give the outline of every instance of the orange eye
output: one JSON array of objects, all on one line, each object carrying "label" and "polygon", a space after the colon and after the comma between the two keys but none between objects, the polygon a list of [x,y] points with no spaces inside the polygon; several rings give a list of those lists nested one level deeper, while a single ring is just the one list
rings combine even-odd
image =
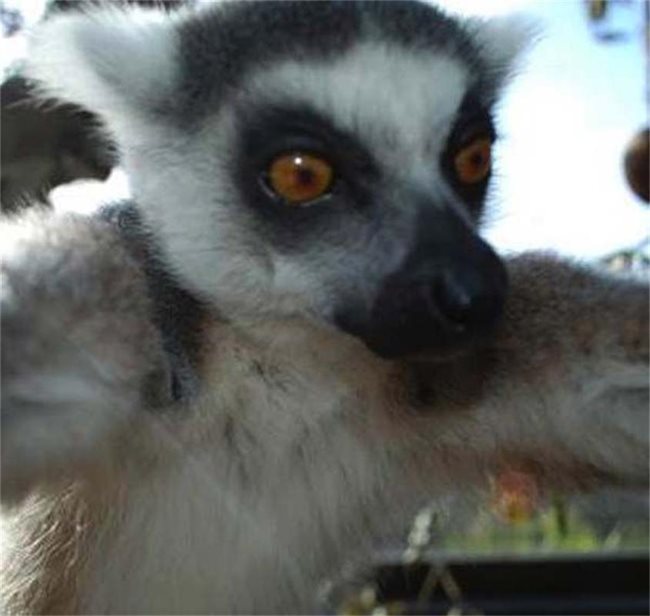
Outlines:
[{"label": "orange eye", "polygon": [[483,137],[476,139],[458,151],[454,159],[454,166],[457,177],[462,183],[469,184],[476,184],[486,179],[490,171],[491,165],[491,148],[492,144],[490,139]]},{"label": "orange eye", "polygon": [[292,205],[300,205],[312,201],[325,194],[331,186],[334,174],[332,167],[328,161],[315,155],[298,152],[294,152],[281,155],[274,159],[269,168],[268,173],[269,185],[276,194]]}]

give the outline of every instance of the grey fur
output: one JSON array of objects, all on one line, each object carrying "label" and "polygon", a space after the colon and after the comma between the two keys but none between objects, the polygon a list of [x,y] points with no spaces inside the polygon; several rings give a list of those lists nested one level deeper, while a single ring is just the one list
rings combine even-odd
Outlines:
[{"label": "grey fur", "polygon": [[[2,399],[3,499],[10,500],[27,474],[33,473],[53,477],[60,472],[61,457],[67,457],[68,452],[49,452],[45,444],[52,434],[74,432],[76,427],[56,418],[68,414],[72,422],[78,422],[86,411],[90,397],[97,401],[96,413],[108,415],[107,423],[120,420],[125,409],[168,404],[170,400],[168,366],[158,335],[150,320],[151,305],[146,293],[142,272],[107,225],[75,217],[49,221],[44,215],[33,214],[21,219],[21,233],[26,237],[16,241],[11,254],[3,259],[2,328]],[[94,448],[102,445],[92,438],[86,443],[81,433],[76,463],[95,453]],[[33,454],[42,446],[45,454],[41,457]],[[61,380],[59,375],[69,375],[69,381]],[[43,415],[44,404],[49,410]]]},{"label": "grey fur", "polygon": [[328,2],[303,2],[299,0],[264,0],[243,3],[235,2],[212,7],[210,11],[184,23],[181,30],[182,44],[183,82],[179,90],[180,97],[172,102],[178,105],[181,120],[196,121],[207,110],[219,105],[228,91],[236,90],[245,80],[248,70],[289,58],[300,58],[306,61],[322,61],[337,57],[363,40],[387,41],[413,50],[443,52],[462,59],[470,68],[475,77],[477,90],[488,101],[492,101],[509,67],[498,67],[490,74],[476,42],[459,22],[432,5],[410,0],[386,0],[379,2],[356,0]]},{"label": "grey fur", "polygon": [[[460,482],[465,491],[506,464],[533,470],[542,484],[563,487],[613,482],[643,485],[647,480],[647,434],[648,288],[643,284],[604,276],[545,255],[527,255],[509,261],[511,291],[503,324],[489,342],[462,356],[384,363],[347,337],[296,320],[240,325],[215,321],[202,325],[203,341],[195,368],[204,376],[209,366],[223,377],[212,383],[202,380],[202,394],[190,404],[172,401],[167,391],[166,363],[153,306],[142,276],[111,227],[90,221],[55,217],[36,222],[19,261],[3,264],[2,456],[4,502],[23,502],[11,515],[2,588],[5,612],[159,613],[312,611],[318,582],[338,569],[351,549],[359,554],[376,534],[405,520],[422,497],[443,493]],[[74,387],[55,387],[75,377],[95,389],[96,399],[80,399]],[[253,558],[244,571],[230,563],[247,555]],[[157,401],[143,395],[154,378]],[[183,483],[169,492],[168,484],[181,472]],[[169,513],[176,522],[159,535]],[[51,384],[38,383],[46,365]],[[100,539],[117,531],[115,546]],[[127,549],[129,566],[118,557],[119,549]],[[164,560],[147,564],[150,550]],[[47,537],[41,535],[44,523],[53,526]]]}]

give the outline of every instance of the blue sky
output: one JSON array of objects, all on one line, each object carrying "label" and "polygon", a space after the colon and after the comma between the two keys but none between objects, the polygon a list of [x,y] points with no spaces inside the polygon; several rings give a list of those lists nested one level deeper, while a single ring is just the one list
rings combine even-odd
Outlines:
[{"label": "blue sky", "polygon": [[643,11],[642,0],[635,0],[615,8],[612,26],[629,33],[629,40],[607,44],[597,42],[584,17],[584,3],[580,0],[538,0],[518,3],[543,22],[544,36],[529,53],[520,75],[509,90],[501,115],[503,139],[499,154],[500,183],[496,201],[501,213],[488,235],[497,246],[508,249],[551,248],[577,256],[601,256],[622,247],[639,244],[648,234],[649,212],[627,188],[621,166],[622,152],[633,133],[648,122],[642,30]]},{"label": "blue sky", "polygon": [[[514,9],[533,15],[542,23],[543,37],[527,54],[519,75],[507,92],[499,117],[502,141],[497,151],[498,176],[493,203],[492,221],[485,234],[500,249],[506,251],[546,248],[581,257],[592,258],[638,244],[648,236],[650,213],[626,187],[621,164],[623,149],[635,131],[647,123],[644,52],[642,34],[643,0],[629,0],[615,6],[612,25],[628,34],[626,41],[607,44],[597,42],[586,20],[583,0],[447,0],[441,4],[463,13],[490,14]],[[126,194],[129,184],[118,171],[107,185],[87,185],[59,189],[54,196],[55,204],[68,209],[88,210],[98,200]],[[6,4],[20,7],[31,20],[42,11],[43,0],[10,0]],[[21,39],[2,40],[2,64],[25,51]]]}]

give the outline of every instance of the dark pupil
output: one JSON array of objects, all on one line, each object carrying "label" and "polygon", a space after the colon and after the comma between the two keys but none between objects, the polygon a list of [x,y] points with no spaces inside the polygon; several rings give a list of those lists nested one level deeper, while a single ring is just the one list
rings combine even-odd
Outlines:
[{"label": "dark pupil", "polygon": [[315,177],[313,172],[311,169],[303,168],[299,168],[296,172],[296,180],[299,185],[304,186],[308,186],[313,185]]},{"label": "dark pupil", "polygon": [[477,168],[482,166],[484,162],[484,157],[482,153],[480,152],[475,152],[470,158],[470,162],[473,166]]}]

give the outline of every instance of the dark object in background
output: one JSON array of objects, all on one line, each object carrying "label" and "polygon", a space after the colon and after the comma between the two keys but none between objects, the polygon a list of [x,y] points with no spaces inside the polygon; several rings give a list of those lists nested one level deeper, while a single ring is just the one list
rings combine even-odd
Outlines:
[{"label": "dark object in background", "polygon": [[621,10],[625,10],[628,0],[585,0],[590,28],[597,40],[604,43],[617,43],[627,41],[634,32],[625,27],[621,27],[620,21],[617,17]]},{"label": "dark object in background", "polygon": [[326,611],[342,614],[358,614],[373,613],[382,608],[388,613],[433,615],[450,613],[516,615],[520,616],[543,614],[550,615],[647,614],[650,606],[648,597],[650,568],[647,554],[635,553],[624,554],[597,553],[585,554],[486,556],[444,556],[407,565],[395,560],[387,560],[376,564],[363,590],[374,602],[355,597],[354,588],[345,583],[328,593]]},{"label": "dark object in background", "polygon": [[587,0],[587,9],[589,14],[589,18],[593,21],[600,21],[604,19],[607,14],[608,4],[607,0]]},{"label": "dark object in background", "polygon": [[0,121],[1,143],[1,207],[3,213],[15,211],[27,204],[27,198],[46,203],[49,191],[54,187],[82,178],[103,180],[107,178],[117,159],[115,150],[99,129],[99,120],[92,114],[76,106],[47,104],[34,99],[27,81],[18,75],[6,80],[0,88],[1,108]]},{"label": "dark object in background", "polygon": [[10,37],[20,31],[24,26],[24,20],[19,10],[9,8],[0,3],[0,22],[4,38],[5,37]]},{"label": "dark object in background", "polygon": [[[48,203],[47,195],[54,187],[80,179],[105,180],[117,162],[117,155],[114,148],[99,128],[100,123],[97,117],[77,106],[46,103],[34,99],[27,81],[22,76],[12,76],[0,86],[1,110],[0,120],[1,140],[1,183],[0,206],[2,213],[14,212],[34,202]],[[54,12],[86,8],[90,5],[104,3],[99,0],[53,0],[48,6],[45,19]],[[192,0],[114,0],[114,3],[140,5],[146,7],[160,7],[172,11]],[[20,17],[18,13],[4,16],[3,25],[11,17],[14,21]],[[23,22],[16,22],[15,26],[18,30]]]},{"label": "dark object in background", "polygon": [[631,141],[626,149],[624,157],[624,168],[627,181],[633,192],[645,202],[650,204],[650,129],[646,128],[638,132]]}]

